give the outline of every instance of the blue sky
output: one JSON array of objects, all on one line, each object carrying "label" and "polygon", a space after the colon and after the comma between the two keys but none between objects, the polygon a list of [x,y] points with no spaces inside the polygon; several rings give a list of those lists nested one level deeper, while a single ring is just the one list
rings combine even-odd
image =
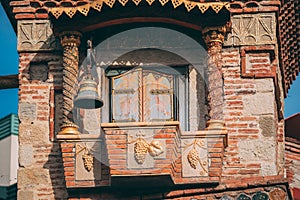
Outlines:
[{"label": "blue sky", "polygon": [[[5,75],[14,74],[18,73],[18,57],[16,43],[16,35],[3,9],[1,3],[0,6],[0,65],[0,75]],[[0,118],[1,118],[11,113],[17,113],[18,109],[17,107],[18,101],[18,89],[7,89],[5,90],[0,90],[0,98],[1,102],[0,113]],[[288,96],[285,100],[285,117],[290,116],[300,111],[300,78],[299,78],[294,82],[289,91]]]},{"label": "blue sky", "polygon": [[[0,75],[4,75],[17,74],[18,72],[18,56],[16,48],[16,35],[0,3]],[[18,93],[18,89],[6,89],[4,90],[0,90],[0,99],[1,103],[0,110],[0,118],[1,118],[11,113],[17,113]]]}]

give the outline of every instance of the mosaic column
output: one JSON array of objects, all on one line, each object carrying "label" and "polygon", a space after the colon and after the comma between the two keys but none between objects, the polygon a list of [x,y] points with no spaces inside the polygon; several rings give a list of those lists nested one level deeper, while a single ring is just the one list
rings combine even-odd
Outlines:
[{"label": "mosaic column", "polygon": [[63,48],[63,112],[63,122],[59,134],[79,134],[78,127],[74,122],[73,113],[73,100],[77,90],[78,65],[79,59],[79,52],[78,48],[80,44],[81,33],[74,31],[67,31],[60,34],[60,41]]},{"label": "mosaic column", "polygon": [[209,94],[208,96],[210,108],[209,115],[211,120],[223,120],[223,88],[222,65],[222,55],[221,53],[225,35],[228,30],[228,25],[218,27],[208,27],[204,28],[202,32],[204,40],[207,46],[208,52],[208,88]]}]

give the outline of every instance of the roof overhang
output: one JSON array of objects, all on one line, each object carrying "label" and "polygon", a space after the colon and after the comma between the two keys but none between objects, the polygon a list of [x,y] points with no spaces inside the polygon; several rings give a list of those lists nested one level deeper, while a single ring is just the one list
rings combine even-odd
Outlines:
[{"label": "roof overhang", "polygon": [[[76,13],[80,13],[86,16],[88,15],[91,9],[93,9],[99,12],[101,12],[103,5],[107,5],[111,8],[113,8],[116,3],[119,2],[122,6],[126,6],[129,2],[129,0],[128,0],[97,0],[90,3],[83,5],[75,7],[58,7],[49,9],[49,11],[57,20],[62,14],[66,14],[69,18],[72,18]],[[194,9],[198,9],[202,14],[204,13],[210,8],[217,14],[220,10],[225,9],[229,11],[230,7],[230,3],[226,2],[197,2],[186,0],[146,0],[149,6],[152,6],[155,1],[157,1],[162,5],[160,6],[164,6],[169,2],[171,2],[174,8],[175,9],[183,4],[186,9],[187,13]],[[137,6],[139,6],[141,2],[141,0],[130,0],[132,2]]]}]

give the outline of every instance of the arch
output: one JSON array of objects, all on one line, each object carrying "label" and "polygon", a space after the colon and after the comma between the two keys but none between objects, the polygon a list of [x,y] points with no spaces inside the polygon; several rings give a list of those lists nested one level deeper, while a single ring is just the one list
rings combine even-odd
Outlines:
[{"label": "arch", "polygon": [[[206,66],[207,51],[199,42],[185,34],[176,30],[160,27],[139,27],[120,32],[108,37],[104,40],[99,42],[95,47],[96,52],[97,56],[97,63],[103,67],[107,67],[117,60],[120,61],[120,59],[130,52],[134,52],[139,51],[141,55],[147,56],[147,52],[151,52],[153,53],[159,49],[160,51],[164,52],[168,52],[172,54],[177,55],[182,58],[181,61],[177,60],[179,62],[184,62],[188,63],[194,67],[200,74],[204,75],[204,70]],[[168,65],[176,65],[176,63],[172,63],[171,64],[169,60]],[[199,33],[199,39],[201,36]]]},{"label": "arch", "polygon": [[[207,113],[206,98],[207,93],[206,74],[206,63],[207,53],[202,44],[186,34],[173,29],[161,27],[138,27],[109,35],[103,40],[98,40],[94,48],[96,55],[96,61],[98,68],[99,79],[101,83],[99,86],[100,95],[104,98],[104,102],[109,102],[108,94],[109,92],[107,89],[109,84],[106,80],[104,70],[110,67],[120,67],[128,66],[130,69],[138,66],[149,66],[158,64],[171,67],[167,69],[172,71],[172,67],[185,66],[190,66],[189,70],[190,74],[187,75],[190,82],[181,82],[187,85],[182,85],[182,91],[185,87],[189,87],[189,99],[187,103],[193,105],[186,111],[185,115],[189,118],[190,130],[197,130],[205,128],[206,117]],[[108,113],[110,108],[106,104],[102,109],[102,113]],[[102,122],[109,122],[108,118],[104,119],[102,114]],[[180,72],[173,70],[175,74],[180,74]],[[185,124],[186,127],[181,127],[185,130],[189,130]],[[183,108],[183,102],[181,106]]]}]

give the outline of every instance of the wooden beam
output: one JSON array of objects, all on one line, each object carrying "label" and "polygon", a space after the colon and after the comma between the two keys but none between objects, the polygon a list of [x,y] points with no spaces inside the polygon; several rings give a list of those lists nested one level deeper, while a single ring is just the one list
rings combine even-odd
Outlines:
[{"label": "wooden beam", "polygon": [[12,75],[0,76],[0,89],[6,89],[17,88],[19,87],[18,74],[14,74]]}]

